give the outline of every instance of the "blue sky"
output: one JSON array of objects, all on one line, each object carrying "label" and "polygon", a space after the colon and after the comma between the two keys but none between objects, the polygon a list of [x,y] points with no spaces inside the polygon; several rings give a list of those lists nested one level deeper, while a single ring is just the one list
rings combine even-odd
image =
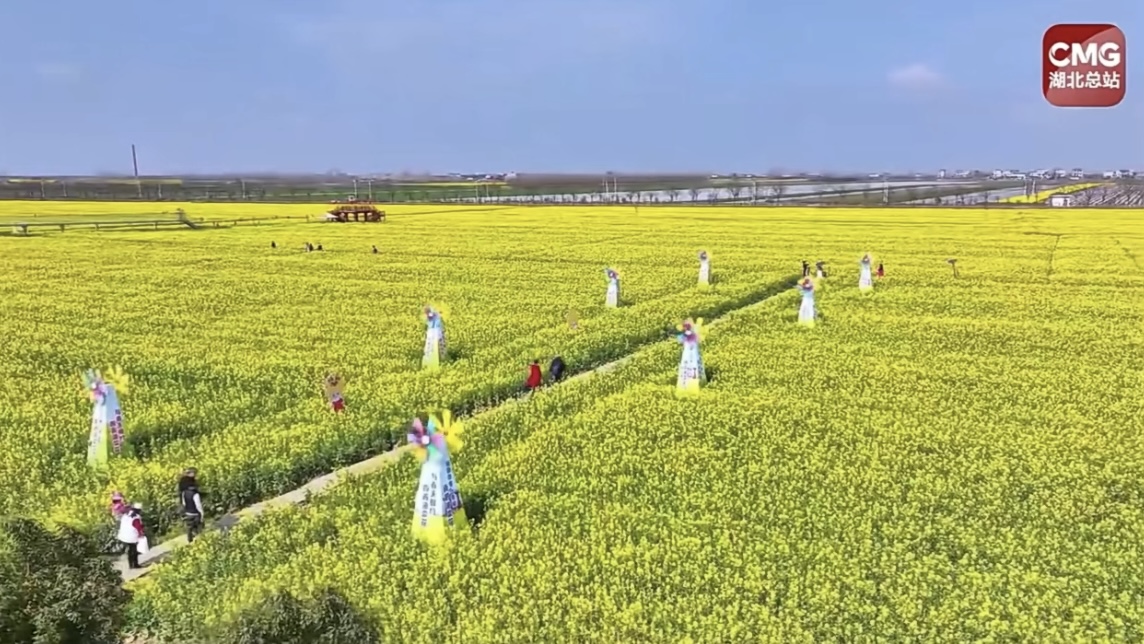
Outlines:
[{"label": "blue sky", "polygon": [[[399,172],[404,171],[825,171],[1066,166],[1144,168],[1144,58],[1144,1],[1023,0],[749,2],[745,0],[328,0],[201,0],[194,3],[42,1],[0,3],[0,87],[0,173],[43,174],[130,172],[130,143],[137,143],[143,173],[293,171]],[[1062,109],[1049,106],[1040,95],[1040,43],[1044,30],[1055,22],[1119,23],[1128,39],[1128,96],[1117,109]]]}]

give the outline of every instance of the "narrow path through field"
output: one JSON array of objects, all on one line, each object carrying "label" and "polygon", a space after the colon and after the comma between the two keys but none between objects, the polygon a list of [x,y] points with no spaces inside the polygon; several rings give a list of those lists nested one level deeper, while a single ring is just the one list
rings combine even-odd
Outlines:
[{"label": "narrow path through field", "polygon": [[[242,520],[257,516],[272,508],[304,504],[311,495],[320,494],[339,482],[376,471],[399,459],[409,447],[403,445],[392,450],[319,477],[289,492],[222,516],[210,523],[206,530],[228,530]],[[148,552],[139,558],[143,568],[133,570],[127,567],[126,557],[119,557],[112,563],[122,576],[125,584],[140,578],[149,573],[159,563],[171,553],[187,544],[186,537],[177,537],[152,546]],[[709,320],[706,326],[716,326],[735,314],[761,305],[794,287],[799,278],[792,276],[767,286],[757,298],[725,311]],[[611,372],[634,359],[637,354],[651,346],[675,341],[669,338],[639,345],[626,355],[603,365],[576,373],[553,386]],[[508,399],[499,405],[479,410],[468,416],[470,418],[507,405],[518,404],[528,399],[527,394]]]}]

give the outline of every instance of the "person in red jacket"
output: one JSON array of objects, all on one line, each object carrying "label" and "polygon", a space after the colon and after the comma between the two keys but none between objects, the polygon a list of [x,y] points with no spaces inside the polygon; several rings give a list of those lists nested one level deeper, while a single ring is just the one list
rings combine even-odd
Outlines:
[{"label": "person in red jacket", "polygon": [[529,374],[526,382],[526,386],[528,389],[533,391],[537,389],[542,385],[543,379],[542,372],[538,360],[533,360],[529,368]]},{"label": "person in red jacket", "polygon": [[879,262],[878,268],[877,266],[876,274],[878,278],[883,278],[885,274],[883,264]]}]

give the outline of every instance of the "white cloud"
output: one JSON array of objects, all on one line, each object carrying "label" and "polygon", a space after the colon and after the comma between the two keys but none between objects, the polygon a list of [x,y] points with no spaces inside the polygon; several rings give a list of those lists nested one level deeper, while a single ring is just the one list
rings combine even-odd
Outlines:
[{"label": "white cloud", "polygon": [[887,76],[887,80],[891,86],[903,89],[916,91],[937,89],[947,86],[947,80],[944,75],[923,63],[916,63],[891,70]]}]

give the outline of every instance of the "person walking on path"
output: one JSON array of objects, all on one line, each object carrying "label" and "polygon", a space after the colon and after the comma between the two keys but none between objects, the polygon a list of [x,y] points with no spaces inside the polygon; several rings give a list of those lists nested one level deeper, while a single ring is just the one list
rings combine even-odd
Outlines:
[{"label": "person walking on path", "polygon": [[188,543],[192,543],[196,536],[202,532],[204,517],[204,511],[195,471],[192,467],[184,474],[179,483],[179,491],[180,503],[183,509]]},{"label": "person walking on path", "polygon": [[117,539],[126,546],[126,553],[129,569],[140,569],[139,555],[147,551],[148,546],[141,514],[142,505],[136,502],[120,517]]},{"label": "person walking on path", "polygon": [[540,388],[543,382],[543,377],[538,360],[533,360],[529,367],[529,374],[526,382],[526,386],[530,391],[534,391],[539,388]]},{"label": "person walking on path", "polygon": [[565,369],[565,364],[563,360],[560,356],[556,356],[550,364],[549,373],[550,380],[553,382],[558,382],[562,380]]}]

